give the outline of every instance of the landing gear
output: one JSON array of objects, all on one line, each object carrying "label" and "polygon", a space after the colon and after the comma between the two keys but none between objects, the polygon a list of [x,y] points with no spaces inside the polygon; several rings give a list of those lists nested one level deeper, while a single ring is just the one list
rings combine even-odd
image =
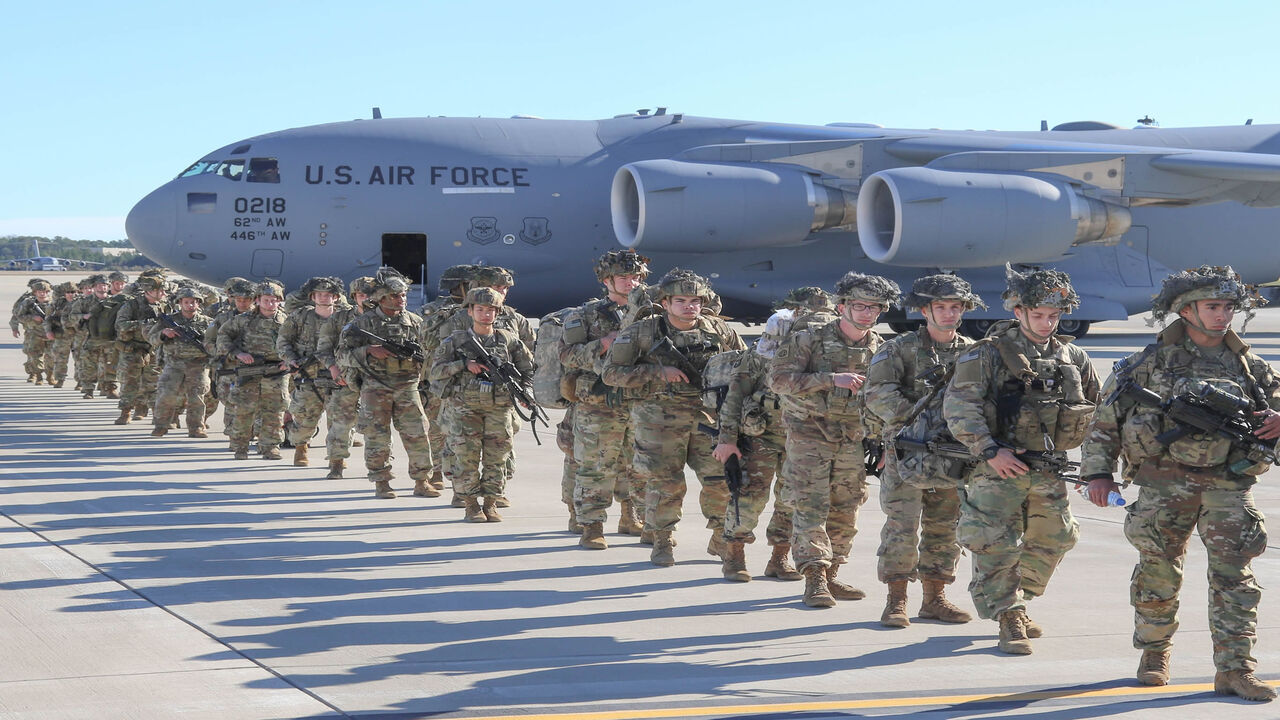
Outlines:
[{"label": "landing gear", "polygon": [[1079,338],[1084,337],[1088,332],[1091,326],[1090,321],[1069,319],[1062,319],[1059,324],[1059,333]]},{"label": "landing gear", "polygon": [[961,333],[973,339],[982,339],[995,321],[986,319],[965,320],[961,323],[960,330]]}]

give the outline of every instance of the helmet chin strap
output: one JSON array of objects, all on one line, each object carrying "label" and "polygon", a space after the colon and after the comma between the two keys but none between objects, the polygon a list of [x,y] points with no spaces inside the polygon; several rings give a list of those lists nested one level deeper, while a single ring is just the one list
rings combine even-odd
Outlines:
[{"label": "helmet chin strap", "polygon": [[1027,320],[1018,319],[1023,333],[1034,342],[1038,345],[1043,344],[1048,342],[1052,334],[1042,336],[1031,329],[1029,321],[1029,313],[1024,310],[1026,314]]},{"label": "helmet chin strap", "polygon": [[865,332],[869,331],[875,326],[876,322],[869,324],[863,324],[853,319],[852,312],[846,308],[841,313],[841,318],[859,330]]},{"label": "helmet chin strap", "polygon": [[1226,335],[1227,328],[1220,330],[1212,330],[1207,328],[1203,322],[1200,313],[1200,307],[1198,299],[1191,301],[1193,311],[1191,314],[1195,321],[1183,317],[1184,322],[1186,322],[1192,327],[1204,334],[1213,337],[1221,337]]}]

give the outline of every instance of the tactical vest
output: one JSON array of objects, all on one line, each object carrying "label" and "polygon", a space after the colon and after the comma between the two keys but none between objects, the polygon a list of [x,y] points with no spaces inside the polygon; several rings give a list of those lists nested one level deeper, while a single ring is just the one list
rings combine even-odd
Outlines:
[{"label": "tactical vest", "polygon": [[[465,406],[478,407],[508,406],[512,404],[511,396],[503,383],[489,373],[478,375],[464,369],[449,378],[442,390],[441,396],[459,401]],[[513,363],[510,344],[522,342],[514,332],[495,328],[493,334],[488,336],[476,334],[475,339],[494,360],[500,364]],[[476,352],[469,347],[470,331],[456,331],[446,340],[453,345],[456,359],[478,360]]]},{"label": "tactical vest", "polygon": [[[938,440],[955,441],[948,430],[942,410],[943,390],[953,371],[956,358],[962,353],[973,348],[973,343],[957,342],[954,350],[941,356],[926,329],[921,329],[919,342],[914,344],[913,363],[903,363],[906,376],[900,386],[903,395],[915,404],[901,429],[894,435],[922,442]],[[968,470],[968,464],[962,460],[924,453],[907,452],[895,447],[893,452],[886,453],[886,463],[892,464],[900,480],[910,486],[919,489],[951,488],[963,484]]]},{"label": "tactical vest", "polygon": [[[387,317],[377,308],[362,315],[355,321],[356,325],[382,338],[398,343],[418,342],[420,336],[419,323],[413,321],[416,317],[404,311],[393,317]],[[421,374],[423,364],[411,358],[401,358],[393,355],[383,360],[368,356],[367,361],[374,370],[396,380],[400,380]]]},{"label": "tactical vest", "polygon": [[[872,330],[856,345],[848,345],[837,320],[810,331],[811,339],[810,357],[806,372],[824,374],[851,373],[864,374],[875,352],[883,342],[881,336]],[[863,418],[863,403],[861,395],[846,388],[833,387],[828,389],[801,396],[787,394],[782,396],[783,410],[802,417],[824,417],[845,420]]]}]

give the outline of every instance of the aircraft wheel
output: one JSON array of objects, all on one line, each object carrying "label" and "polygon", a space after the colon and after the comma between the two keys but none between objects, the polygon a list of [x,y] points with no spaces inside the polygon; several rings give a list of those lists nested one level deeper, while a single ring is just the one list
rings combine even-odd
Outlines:
[{"label": "aircraft wheel", "polygon": [[1084,337],[1088,332],[1091,326],[1090,322],[1085,320],[1063,319],[1059,325],[1059,332],[1078,338]]},{"label": "aircraft wheel", "polygon": [[961,323],[960,332],[973,339],[981,339],[995,322],[994,320],[966,320]]}]

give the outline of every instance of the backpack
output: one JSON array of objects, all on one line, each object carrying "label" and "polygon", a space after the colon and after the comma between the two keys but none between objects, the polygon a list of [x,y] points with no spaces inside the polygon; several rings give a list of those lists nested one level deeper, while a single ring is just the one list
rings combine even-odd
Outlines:
[{"label": "backpack", "polygon": [[105,299],[95,308],[89,320],[89,327],[90,337],[96,339],[117,340],[116,327],[116,318],[121,308],[130,298],[129,294],[121,293]]},{"label": "backpack", "polygon": [[575,306],[561,309],[542,317],[539,323],[534,351],[535,369],[532,385],[535,399],[542,407],[567,408],[573,400],[566,397],[563,389],[566,384],[566,370],[559,358],[560,346],[564,331],[564,323],[567,316],[579,308]]},{"label": "backpack", "polygon": [[709,359],[702,373],[702,399],[705,408],[717,416],[744,354],[750,350],[729,350],[717,353]]}]

